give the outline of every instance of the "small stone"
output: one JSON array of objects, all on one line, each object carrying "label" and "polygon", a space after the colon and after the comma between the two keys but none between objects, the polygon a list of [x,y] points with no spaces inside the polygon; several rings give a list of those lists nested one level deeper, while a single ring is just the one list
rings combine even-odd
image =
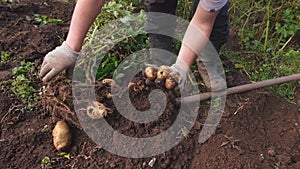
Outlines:
[{"label": "small stone", "polygon": [[163,168],[168,168],[169,163],[170,165],[170,161],[171,160],[167,159],[160,165],[162,169]]},{"label": "small stone", "polygon": [[72,152],[77,152],[78,148],[76,145],[74,146],[72,146],[71,151]]},{"label": "small stone", "polygon": [[276,155],[275,148],[273,147],[269,147],[267,153],[269,156],[274,157]]},{"label": "small stone", "polygon": [[148,164],[150,167],[153,167],[156,161],[156,158],[155,157],[151,159]]}]

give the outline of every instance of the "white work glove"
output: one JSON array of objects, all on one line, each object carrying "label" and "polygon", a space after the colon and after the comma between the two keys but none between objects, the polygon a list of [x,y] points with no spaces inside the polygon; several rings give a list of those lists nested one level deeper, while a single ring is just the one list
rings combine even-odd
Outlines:
[{"label": "white work glove", "polygon": [[43,61],[39,75],[42,78],[43,82],[47,82],[56,76],[65,69],[67,77],[71,77],[75,66],[76,60],[80,53],[73,50],[65,43],[64,41],[62,45],[57,47],[46,55]]},{"label": "white work glove", "polygon": [[180,89],[180,91],[182,91],[186,80],[186,71],[185,73],[183,66],[185,65],[174,64],[168,68],[172,71],[175,71],[179,73],[182,78],[182,80],[179,84],[178,81],[177,83]]}]

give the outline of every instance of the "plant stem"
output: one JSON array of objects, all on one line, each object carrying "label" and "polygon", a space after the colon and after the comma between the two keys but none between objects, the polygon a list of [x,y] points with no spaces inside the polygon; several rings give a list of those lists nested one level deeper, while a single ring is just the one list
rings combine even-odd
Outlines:
[{"label": "plant stem", "polygon": [[294,36],[293,34],[285,43],[279,50],[280,51],[282,51],[288,44],[292,39]]},{"label": "plant stem", "polygon": [[267,24],[265,30],[266,31],[265,35],[265,39],[263,49],[264,52],[266,52],[267,46],[268,37],[269,33],[270,19],[270,2],[272,1],[268,0],[268,3],[266,8],[267,12],[266,10],[267,14]]}]

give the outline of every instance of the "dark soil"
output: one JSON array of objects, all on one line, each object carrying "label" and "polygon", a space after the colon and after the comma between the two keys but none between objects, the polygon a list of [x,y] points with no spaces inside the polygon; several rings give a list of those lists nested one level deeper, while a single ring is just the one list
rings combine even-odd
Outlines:
[{"label": "dark soil", "polygon": [[[196,122],[191,131],[177,146],[162,154],[155,156],[156,160],[153,168],[193,168],[197,169],[232,168],[242,169],[265,168],[300,168],[300,148],[299,135],[300,127],[299,106],[289,103],[266,88],[227,97],[225,111],[215,134],[202,144],[198,143],[198,138],[206,117],[206,113],[209,107],[208,102],[201,104]],[[10,84],[0,92],[0,168],[41,168],[42,159],[47,155],[54,161],[44,167],[49,168],[151,168],[148,164],[153,157],[136,159],[117,156],[106,151],[96,144],[82,131],[72,108],[72,103],[70,83],[59,77],[46,86],[53,91],[52,95],[43,95],[38,107],[31,110],[24,109],[24,105],[16,98],[11,96]],[[0,51],[9,52],[11,56],[9,62],[5,64],[0,64],[0,80],[3,81],[12,78],[12,69],[20,64],[22,60],[34,62],[37,70],[45,54],[61,43],[66,36],[73,9],[75,4],[52,1],[25,0],[20,2],[10,3],[0,2]],[[144,137],[155,135],[168,128],[175,118],[178,110],[172,101],[175,96],[169,91],[168,96],[169,100],[167,108],[161,118],[148,125],[141,125],[127,120],[115,111],[112,102],[104,97],[109,90],[109,87],[98,82],[96,88],[98,101],[104,102],[113,112],[104,118],[117,130],[129,136]],[[71,146],[68,151],[71,156],[70,160],[60,155],[53,145],[51,131],[58,120],[66,120],[71,127],[73,137]],[[240,71],[235,69],[227,58],[223,57],[224,65],[228,71],[227,76],[228,87],[248,83],[248,78]],[[62,19],[64,23],[51,23],[41,26],[32,19],[34,13],[44,14],[52,18]],[[144,104],[136,104],[142,111],[150,106],[147,100],[148,92],[141,92],[131,97],[134,103],[143,100]],[[33,81],[38,86],[45,85],[37,78]],[[45,130],[46,125],[50,127],[50,131]]]}]

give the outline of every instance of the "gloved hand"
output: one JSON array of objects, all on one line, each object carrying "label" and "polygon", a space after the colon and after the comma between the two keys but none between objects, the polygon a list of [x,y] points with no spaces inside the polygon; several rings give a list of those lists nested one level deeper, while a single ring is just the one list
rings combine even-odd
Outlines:
[{"label": "gloved hand", "polygon": [[61,72],[66,69],[66,74],[69,78],[72,74],[75,66],[76,60],[80,53],[73,50],[65,43],[64,41],[62,45],[57,47],[46,55],[43,61],[39,75],[45,83],[46,82],[47,82],[56,76]]},{"label": "gloved hand", "polygon": [[[178,78],[182,80],[179,81],[176,81],[176,82],[178,85],[180,89],[180,91],[182,91],[186,80],[186,74],[185,70],[188,70],[188,68],[182,61],[178,62],[181,64],[174,64],[168,68],[172,72],[178,72],[180,74],[181,78]],[[157,65],[149,64],[145,64],[146,67],[152,67],[156,69],[160,68],[156,66]],[[174,80],[178,80],[179,79],[175,77],[174,76]]]},{"label": "gloved hand", "polygon": [[178,72],[182,78],[182,81],[178,83],[177,81],[177,83],[180,89],[180,91],[182,91],[186,80],[186,71],[185,73],[184,69],[185,71],[184,66],[183,64],[178,65],[180,64],[174,64],[168,68],[172,71],[170,72],[174,71]]}]

